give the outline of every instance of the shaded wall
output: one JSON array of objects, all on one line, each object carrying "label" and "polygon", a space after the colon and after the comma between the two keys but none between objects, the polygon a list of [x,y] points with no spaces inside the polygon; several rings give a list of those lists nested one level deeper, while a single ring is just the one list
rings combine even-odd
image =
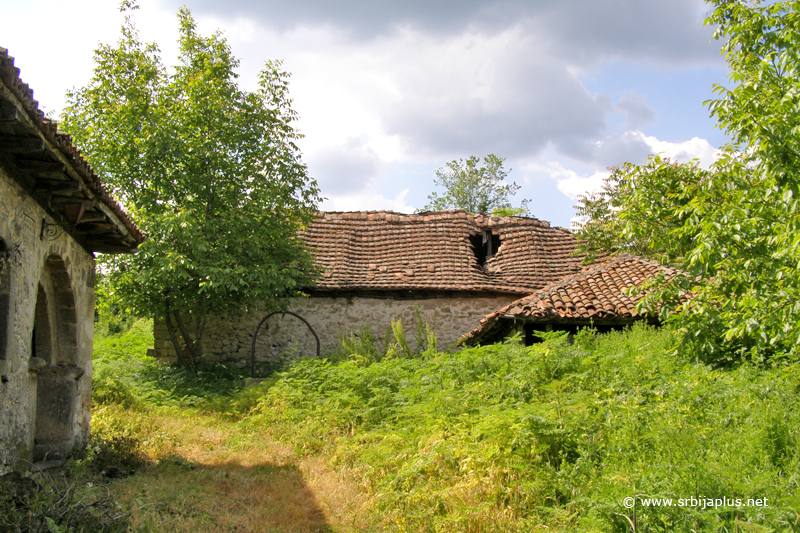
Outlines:
[{"label": "shaded wall", "polygon": [[76,446],[83,444],[89,433],[94,300],[94,257],[60,229],[42,237],[42,219],[50,223],[55,221],[13,181],[0,169],[0,256],[4,269],[0,277],[0,471],[27,467],[32,460],[65,456]]}]

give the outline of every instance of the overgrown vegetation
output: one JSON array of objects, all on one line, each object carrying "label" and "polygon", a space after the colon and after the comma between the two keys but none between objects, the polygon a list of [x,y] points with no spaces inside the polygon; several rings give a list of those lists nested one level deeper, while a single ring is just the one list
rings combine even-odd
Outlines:
[{"label": "overgrown vegetation", "polygon": [[[798,531],[797,483],[800,476],[800,365],[745,363],[719,370],[673,352],[674,332],[641,327],[625,332],[597,335],[584,331],[570,344],[560,335],[527,349],[514,342],[444,354],[395,332],[388,343],[399,347],[393,356],[366,335],[344,337],[340,360],[300,359],[257,386],[243,389],[241,376],[219,367],[219,376],[199,382],[179,369],[152,365],[144,359],[143,322],[124,335],[98,342],[94,431],[108,439],[116,435],[136,440],[152,465],[111,486],[125,508],[131,510],[134,531],[170,526],[175,531],[217,531],[231,524],[255,523],[271,511],[258,504],[233,512],[234,501],[211,505],[233,491],[259,491],[264,502],[287,487],[272,485],[275,476],[300,488],[304,498],[294,522],[284,520],[276,531],[354,530],[418,531]],[[767,506],[677,506],[677,498],[721,498],[766,499]],[[673,507],[624,507],[624,497],[674,498]],[[138,350],[131,372],[113,368],[128,349]],[[142,495],[143,486],[163,485],[168,475],[173,481],[168,490]]]},{"label": "overgrown vegetation", "polygon": [[428,323],[424,321],[420,310],[416,307],[414,323],[414,340],[416,345],[413,349],[409,343],[401,319],[393,320],[384,337],[384,341],[380,342],[369,324],[365,324],[357,331],[352,331],[347,335],[340,335],[338,348],[330,355],[333,361],[350,360],[358,364],[366,365],[386,359],[390,359],[399,357],[410,358],[425,356],[436,352],[438,342],[436,336]]},{"label": "overgrown vegetation", "polygon": [[[571,346],[562,336],[526,349],[514,343],[467,350],[453,354],[435,353],[419,359],[385,359],[366,366],[357,361],[335,363],[307,359],[292,366],[273,384],[246,423],[276,430],[301,453],[322,453],[353,472],[370,493],[373,510],[386,518],[385,527],[411,531],[590,531],[629,531],[635,519],[638,531],[732,531],[743,524],[774,531],[798,527],[796,485],[800,472],[798,399],[800,369],[797,365],[763,368],[748,364],[724,372],[671,355],[672,333],[637,326],[633,331],[596,336],[584,331]],[[707,509],[680,507],[625,509],[623,499],[637,494],[655,498],[768,498],[769,507]]]}]

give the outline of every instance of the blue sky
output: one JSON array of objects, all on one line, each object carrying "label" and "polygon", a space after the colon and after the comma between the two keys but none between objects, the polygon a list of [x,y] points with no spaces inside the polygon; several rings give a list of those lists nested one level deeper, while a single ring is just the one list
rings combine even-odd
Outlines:
[{"label": "blue sky", "polygon": [[[533,216],[569,227],[577,194],[599,186],[609,167],[627,161],[641,163],[649,153],[658,152],[684,160],[697,157],[707,165],[725,139],[701,103],[712,97],[711,84],[727,82],[719,43],[711,41],[712,28],[702,25],[708,5],[698,0],[469,0],[460,2],[423,0],[298,0],[290,2],[275,0],[188,0],[202,32],[223,31],[241,62],[242,84],[253,87],[263,60],[280,59],[292,74],[291,89],[304,138],[300,146],[311,175],[319,181],[326,210],[387,209],[409,212],[426,204],[435,170],[450,160],[491,153],[506,157],[511,179],[523,186],[517,198],[529,198]],[[58,115],[67,89],[84,85],[91,75],[93,48],[116,40],[122,19],[115,4],[106,0],[53,1],[49,0],[1,0],[0,46],[7,47],[44,109]],[[141,0],[135,19],[144,40],[159,42],[165,64],[175,63],[178,0]]]}]

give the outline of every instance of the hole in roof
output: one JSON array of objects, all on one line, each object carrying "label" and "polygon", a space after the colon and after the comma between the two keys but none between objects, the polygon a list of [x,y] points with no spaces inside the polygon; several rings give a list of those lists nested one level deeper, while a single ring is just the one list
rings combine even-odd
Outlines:
[{"label": "hole in roof", "polygon": [[483,267],[488,259],[496,254],[502,242],[499,235],[495,235],[490,231],[485,231],[480,234],[472,235],[469,237],[474,255],[479,266]]}]

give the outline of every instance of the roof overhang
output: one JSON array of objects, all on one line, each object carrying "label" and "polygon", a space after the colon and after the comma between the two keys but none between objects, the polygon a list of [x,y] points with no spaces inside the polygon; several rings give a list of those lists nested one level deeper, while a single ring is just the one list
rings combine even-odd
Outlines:
[{"label": "roof overhang", "polygon": [[41,221],[40,236],[44,238],[67,232],[89,252],[116,253],[132,253],[145,238],[107,191],[96,175],[74,146],[69,136],[58,131],[56,123],[44,117],[32,95],[30,88],[19,79],[19,71],[5,49],[0,48],[0,165],[9,177],[27,192],[55,221],[55,225],[45,220]]}]

